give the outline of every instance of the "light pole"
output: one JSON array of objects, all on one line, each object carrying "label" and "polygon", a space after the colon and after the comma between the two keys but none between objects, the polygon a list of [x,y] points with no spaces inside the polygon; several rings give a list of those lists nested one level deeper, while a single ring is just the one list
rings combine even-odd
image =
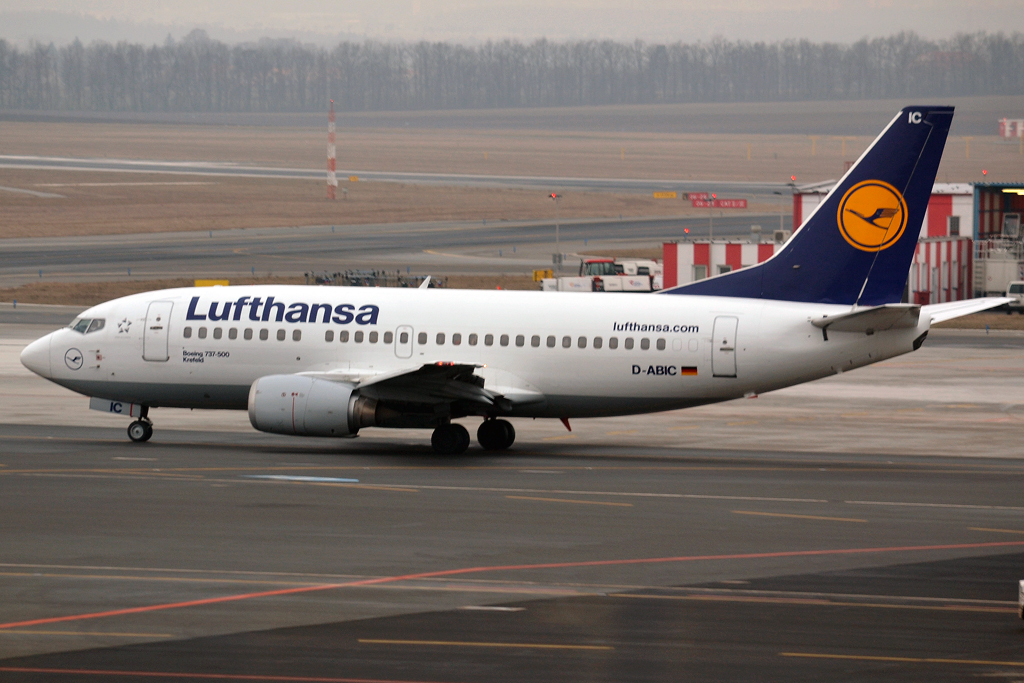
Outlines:
[{"label": "light pole", "polygon": [[556,211],[555,232],[556,252],[553,259],[558,271],[561,271],[562,261],[562,257],[560,249],[559,230],[559,211],[558,206],[561,195],[553,192],[548,195],[555,203]]}]

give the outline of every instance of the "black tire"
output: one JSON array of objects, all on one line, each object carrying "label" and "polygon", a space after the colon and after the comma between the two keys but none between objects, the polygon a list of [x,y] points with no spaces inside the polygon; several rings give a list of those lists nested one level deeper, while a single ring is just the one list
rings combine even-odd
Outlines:
[{"label": "black tire", "polygon": [[470,436],[465,427],[456,423],[436,427],[431,438],[431,444],[435,452],[441,455],[460,455],[466,451],[470,444]]},{"label": "black tire", "polygon": [[130,440],[134,442],[143,442],[147,441],[152,437],[153,429],[150,423],[138,420],[131,423],[127,429],[127,433]]},{"label": "black tire", "polygon": [[508,421],[499,419],[494,421],[502,426],[504,433],[504,441],[501,448],[503,450],[510,448],[514,443],[516,436],[515,430],[512,424]]},{"label": "black tire", "polygon": [[491,451],[505,450],[511,446],[515,439],[515,431],[511,423],[504,420],[486,420],[479,426],[477,434],[477,439],[483,449]]}]

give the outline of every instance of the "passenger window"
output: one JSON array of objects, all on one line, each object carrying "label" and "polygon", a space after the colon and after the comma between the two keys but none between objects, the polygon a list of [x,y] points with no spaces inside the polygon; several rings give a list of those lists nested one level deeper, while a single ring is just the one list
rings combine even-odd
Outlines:
[{"label": "passenger window", "polygon": [[198,337],[201,339],[205,339],[207,336],[207,328],[201,326],[198,330]]},{"label": "passenger window", "polygon": [[628,350],[630,350],[634,348],[634,342],[633,338],[626,338],[624,341],[624,348]]},{"label": "passenger window", "polygon": [[572,344],[572,341],[570,336],[564,336],[562,339],[562,347],[565,348],[570,348]]},{"label": "passenger window", "polygon": [[409,341],[409,333],[407,332],[402,332],[399,337],[401,345],[402,344],[407,344]]},{"label": "passenger window", "polygon": [[525,336],[520,334],[516,336],[515,341],[516,347],[520,347],[524,346],[525,342]]},{"label": "passenger window", "polygon": [[278,341],[283,341],[285,340],[287,335],[286,330],[283,329],[279,329],[276,336]]},{"label": "passenger window", "polygon": [[301,330],[299,329],[294,329],[292,335],[292,339],[297,342],[301,340]]},{"label": "passenger window", "polygon": [[484,342],[486,346],[492,346],[494,341],[494,338],[492,334],[487,334],[486,336],[485,334]]},{"label": "passenger window", "polygon": [[264,341],[269,339],[269,333],[268,329],[264,328],[260,330],[259,336],[260,340]]},{"label": "passenger window", "polygon": [[539,335],[533,335],[531,338],[531,346],[536,348],[540,346],[541,339]]},{"label": "passenger window", "polygon": [[603,342],[602,337],[595,337],[593,341],[593,348],[598,349],[602,348]]},{"label": "passenger window", "polygon": [[328,342],[332,342],[334,338],[334,332],[333,330],[329,330],[325,332],[325,341]]},{"label": "passenger window", "polygon": [[507,347],[509,343],[509,335],[505,334],[504,334],[500,336],[500,345],[503,347]]},{"label": "passenger window", "polygon": [[471,333],[468,338],[468,342],[470,346],[476,346],[478,342],[478,335],[475,333]]},{"label": "passenger window", "polygon": [[424,332],[420,332],[418,335],[418,344],[423,345],[427,344],[428,339],[428,335]]},{"label": "passenger window", "polygon": [[98,331],[104,328],[105,324],[105,319],[93,319],[90,324],[86,332],[87,334]]},{"label": "passenger window", "polygon": [[379,338],[378,331],[371,331],[368,336],[369,343],[377,343]]},{"label": "passenger window", "polygon": [[349,340],[349,331],[345,330],[340,331],[338,336],[339,338],[339,342],[343,343],[347,343]]},{"label": "passenger window", "polygon": [[445,333],[437,333],[436,338],[436,344],[440,346],[440,345],[444,345],[445,341]]},{"label": "passenger window", "polygon": [[617,337],[611,337],[608,344],[609,348],[613,350],[618,348],[618,341]]},{"label": "passenger window", "polygon": [[662,351],[666,349],[666,340],[663,338],[659,338],[656,343],[657,349],[657,350]]},{"label": "passenger window", "polygon": [[354,342],[357,343],[362,343],[364,339],[364,333],[361,331],[356,331],[354,334]]},{"label": "passenger window", "polygon": [[390,330],[384,333],[383,341],[385,344],[389,344],[393,342],[394,336]]},{"label": "passenger window", "polygon": [[185,327],[183,330],[183,337],[187,339],[192,337],[192,328],[190,327]]},{"label": "passenger window", "polygon": [[650,339],[648,338],[643,338],[641,339],[640,348],[643,350],[649,350],[650,346]]},{"label": "passenger window", "polygon": [[87,319],[80,319],[72,322],[71,330],[72,329],[77,332],[84,334],[88,328],[90,321]]},{"label": "passenger window", "polygon": [[461,341],[462,337],[460,333],[453,333],[452,338],[452,344],[456,346],[461,344]]},{"label": "passenger window", "polygon": [[546,340],[546,346],[550,348],[554,348],[556,344],[556,337],[552,335],[549,335]]},{"label": "passenger window", "polygon": [[230,340],[234,340],[237,339],[238,333],[238,332],[237,328],[230,328],[229,331],[228,336]]},{"label": "passenger window", "polygon": [[250,328],[246,328],[244,331],[244,335],[243,335],[245,340],[251,340],[253,337],[253,330]]},{"label": "passenger window", "polygon": [[216,339],[221,339],[223,334],[222,330],[223,329],[218,327],[213,329],[213,338]]},{"label": "passenger window", "polygon": [[587,347],[587,338],[584,336],[580,336],[578,339],[577,344],[580,349],[583,349]]}]

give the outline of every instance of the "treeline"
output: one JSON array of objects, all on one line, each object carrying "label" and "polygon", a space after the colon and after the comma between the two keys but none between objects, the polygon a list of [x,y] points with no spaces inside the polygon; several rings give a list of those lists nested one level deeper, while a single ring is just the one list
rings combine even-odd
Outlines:
[{"label": "treeline", "polygon": [[325,111],[330,97],[341,111],[361,111],[557,106],[622,104],[896,98],[1008,94],[1024,94],[1024,34],[964,34],[942,41],[928,41],[911,32],[849,44],[790,41],[767,43],[718,41],[695,43],[656,44],[588,40],[566,43],[501,41],[472,47],[446,43],[341,43],[331,50],[282,40],[234,46],[211,40],[200,30],[183,39],[156,47],[130,43],[53,46],[37,44],[21,50],[0,39],[0,108],[29,110],[201,112],[284,112]]}]

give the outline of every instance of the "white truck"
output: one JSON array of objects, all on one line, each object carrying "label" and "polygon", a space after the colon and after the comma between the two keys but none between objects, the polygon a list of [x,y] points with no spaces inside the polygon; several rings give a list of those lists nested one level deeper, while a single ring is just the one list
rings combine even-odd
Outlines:
[{"label": "white truck", "polygon": [[1006,297],[1013,300],[1006,304],[1006,310],[1008,314],[1016,313],[1024,314],[1024,280],[1018,280],[1010,282],[1005,293]]},{"label": "white truck", "polygon": [[578,275],[573,277],[548,278],[542,281],[542,291],[619,292],[649,292],[659,290],[663,287],[663,266],[654,260],[632,260],[605,258],[586,258],[581,261]]}]

